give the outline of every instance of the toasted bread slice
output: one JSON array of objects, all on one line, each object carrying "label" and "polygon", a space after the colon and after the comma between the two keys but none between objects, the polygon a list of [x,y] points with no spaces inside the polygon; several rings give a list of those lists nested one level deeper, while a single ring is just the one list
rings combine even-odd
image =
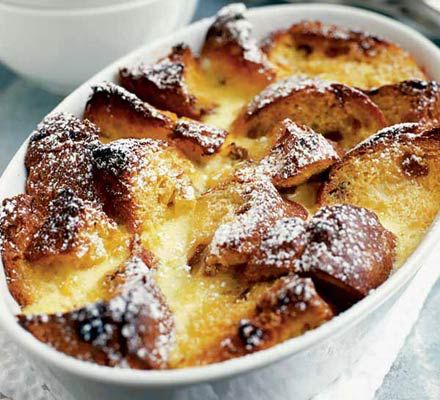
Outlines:
[{"label": "toasted bread slice", "polygon": [[153,227],[158,227],[167,216],[172,216],[185,211],[192,207],[195,199],[195,192],[189,177],[193,171],[193,165],[179,153],[177,149],[170,147],[166,142],[152,139],[121,139],[99,147],[93,152],[94,162],[94,171],[99,191],[103,200],[106,212],[128,227],[133,233],[152,232]]},{"label": "toasted bread slice", "polygon": [[227,135],[227,131],[186,118],[178,119],[175,114],[159,110],[147,103],[142,101],[138,97],[119,86],[109,82],[93,87],[93,95],[89,98],[85,111],[85,117],[92,121],[100,128],[102,138],[112,140],[126,138],[147,138],[165,140],[179,148],[191,159],[198,160],[205,156],[209,156],[219,151]]},{"label": "toasted bread slice", "polygon": [[401,265],[416,247],[439,211],[440,199],[440,179],[437,172],[440,167],[440,132],[438,128],[427,130],[421,125],[410,123],[390,126],[359,145],[344,156],[341,161],[331,168],[328,180],[320,195],[320,203],[325,204],[348,203],[367,208],[375,212],[383,225],[397,236],[397,266]]},{"label": "toasted bread slice", "polygon": [[194,242],[198,245],[209,244],[206,250],[205,267],[205,272],[212,273],[225,268],[245,264],[266,232],[277,220],[286,216],[294,216],[307,217],[307,212],[298,204],[285,201],[276,190],[268,177],[258,174],[254,174],[252,168],[248,171],[240,171],[229,181],[205,193],[199,200],[195,209],[195,217],[201,227],[195,231],[196,238]]},{"label": "toasted bread slice", "polygon": [[44,213],[38,206],[37,202],[30,196],[25,194],[21,194],[9,199],[5,199],[0,210],[0,247],[3,265],[8,285],[9,290],[16,301],[21,305],[26,305],[32,302],[33,297],[30,292],[29,287],[33,282],[27,282],[24,278],[26,271],[23,261],[25,258],[25,253],[27,248],[31,242],[34,234],[41,226]]},{"label": "toasted bread slice", "polygon": [[272,63],[277,66],[279,75],[304,74],[310,76],[318,76],[324,79],[336,81],[352,86],[368,89],[409,79],[426,79],[425,75],[412,56],[397,45],[375,36],[363,32],[352,30],[334,25],[329,25],[316,21],[304,21],[292,25],[289,29],[276,32],[264,41],[263,49]]},{"label": "toasted bread slice", "polygon": [[311,129],[305,126],[300,126],[288,119],[286,119],[276,126],[271,136],[277,138],[275,145],[273,146],[268,155],[261,160],[258,169],[272,178],[272,181],[276,187],[285,188],[296,186],[306,182],[311,176],[323,172],[340,159],[332,144],[321,135],[316,133]]},{"label": "toasted bread slice", "polygon": [[270,227],[253,253],[244,269],[243,273],[249,281],[259,281],[279,277],[298,270],[296,263],[304,251],[307,240],[306,229],[307,223],[302,219],[297,217],[281,218],[271,227]]},{"label": "toasted bread slice", "polygon": [[102,365],[143,369],[157,369],[166,368],[168,363],[168,354],[174,342],[174,322],[170,311],[160,290],[156,285],[149,267],[140,255],[134,254],[122,265],[114,276],[112,283],[118,282],[118,286],[114,289],[114,297],[91,304],[83,308],[62,314],[22,315],[18,317],[20,324],[39,340],[70,356]]},{"label": "toasted bread slice", "polygon": [[93,91],[86,105],[84,116],[97,125],[100,129],[101,136],[105,139],[113,140],[123,138],[143,138],[164,139],[168,136],[175,126],[176,116],[172,113],[161,111],[140,99],[135,95],[113,83],[105,82],[92,88]]},{"label": "toasted bread slice", "polygon": [[440,87],[438,83],[434,81],[412,80],[408,80],[395,84],[387,85],[374,89],[365,92],[375,104],[377,104],[382,111],[387,121],[387,125],[392,125],[407,122],[415,122],[435,126],[440,125]]},{"label": "toasted bread slice", "polygon": [[304,251],[298,261],[297,271],[310,276],[334,302],[339,303],[343,300],[344,305],[350,305],[366,296],[373,289],[377,287],[387,279],[393,266],[395,251],[395,238],[393,234],[383,227],[374,213],[366,209],[346,204],[341,204],[321,208],[307,224],[307,241]]},{"label": "toasted bread slice", "polygon": [[[318,79],[309,79],[299,76],[292,76],[269,86],[253,99],[236,120],[232,129],[234,133],[252,138],[256,138],[269,135],[275,125],[287,117],[296,123],[306,125],[332,140],[336,141],[345,149],[352,147],[385,126],[385,119],[379,108],[364,94],[360,91],[341,84],[322,81]],[[257,154],[261,145],[256,148]]]},{"label": "toasted bread slice", "polygon": [[252,31],[252,26],[245,16],[246,8],[243,4],[233,4],[223,8],[217,13],[215,21],[208,30],[202,50],[201,55],[201,61],[204,68],[214,71],[219,80],[223,80],[226,84],[231,82],[235,85],[242,86],[246,84],[254,87],[256,93],[264,87],[274,79],[275,74],[265,55],[260,49],[255,39],[251,37]]},{"label": "toasted bread slice", "polygon": [[92,201],[96,201],[96,191],[94,187],[92,171],[92,152],[99,144],[98,138],[99,130],[95,125],[86,120],[82,121],[67,113],[58,113],[45,118],[35,132],[31,135],[25,159],[25,163],[28,173],[26,184],[26,193],[32,196],[43,205],[47,205],[62,188],[67,187],[73,190],[78,197]]},{"label": "toasted bread slice", "polygon": [[156,107],[174,112],[178,115],[198,119],[215,107],[215,103],[200,90],[200,81],[203,79],[198,60],[194,56],[190,48],[184,44],[179,44],[173,48],[170,54],[152,65],[141,64],[133,68],[123,68],[120,72],[120,81],[122,86],[134,93],[143,100],[148,102]]},{"label": "toasted bread slice", "polygon": [[210,156],[216,153],[218,153],[226,138],[228,133],[224,130],[213,126],[200,123],[196,121],[184,118],[181,118],[177,123],[171,135],[172,142],[186,155],[193,160],[199,160],[206,156]]},{"label": "toasted bread slice", "polygon": [[118,227],[102,210],[95,208],[91,202],[78,198],[71,189],[63,189],[48,205],[47,214],[43,223],[36,232],[32,235],[32,239],[26,249],[25,256],[29,262],[47,266],[63,264],[68,265],[72,268],[86,268],[99,263],[106,257],[105,252],[109,250],[118,236]]},{"label": "toasted bread slice", "polygon": [[123,228],[118,228],[103,212],[100,208],[95,208],[93,202],[79,198],[69,189],[63,189],[58,196],[45,207],[37,203],[29,195],[22,195],[5,202],[1,218],[2,256],[10,290],[15,299],[27,311],[46,312],[68,310],[76,306],[85,304],[91,300],[99,298],[101,292],[100,282],[104,274],[114,269],[127,255],[129,236]]},{"label": "toasted bread slice", "polygon": [[238,327],[235,327],[236,332],[223,338],[219,346],[211,349],[204,354],[204,362],[210,362],[221,361],[241,356],[265,349],[293,337],[298,336],[309,330],[316,328],[333,317],[333,313],[330,307],[318,294],[310,278],[302,278],[294,275],[279,279],[262,295],[257,304],[253,315],[248,319],[241,320]]}]

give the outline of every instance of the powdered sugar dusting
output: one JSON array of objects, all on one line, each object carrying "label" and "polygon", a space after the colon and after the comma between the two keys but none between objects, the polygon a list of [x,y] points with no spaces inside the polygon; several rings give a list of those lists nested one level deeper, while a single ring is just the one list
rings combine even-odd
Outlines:
[{"label": "powdered sugar dusting", "polygon": [[261,73],[269,68],[267,59],[257,44],[256,40],[252,36],[252,25],[245,17],[246,8],[244,4],[240,3],[234,3],[222,8],[216,15],[216,20],[210,28],[207,35],[208,40],[213,40],[220,45],[229,43],[238,45],[241,49],[244,60],[261,66]]},{"label": "powdered sugar dusting", "polygon": [[[301,126],[296,124],[287,118],[280,124],[281,133],[275,145],[270,152],[260,163],[259,168],[274,178],[276,184],[278,183],[284,186],[288,183],[287,180],[297,177],[306,172],[305,179],[311,174],[307,169],[314,168],[313,173],[318,173],[339,159],[338,155],[331,144],[321,135],[316,133],[311,129],[305,126]],[[320,166],[316,165],[319,163],[323,164]]]},{"label": "powdered sugar dusting", "polygon": [[[72,349],[76,348],[78,352],[70,355],[88,361],[94,361],[93,356],[98,350],[104,354],[108,365],[125,368],[135,366],[145,368],[163,368],[167,366],[169,352],[174,343],[174,322],[171,313],[166,304],[162,294],[156,284],[151,271],[140,256],[135,254],[123,265],[117,273],[124,281],[118,289],[118,294],[108,302],[102,301],[91,304],[81,309],[66,314],[42,315],[21,317],[22,324],[32,330],[33,324],[42,325],[55,323],[59,328],[64,329],[65,338],[92,346],[96,351],[84,351],[80,344]],[[48,332],[45,338],[49,344],[57,348],[62,342]],[[58,350],[67,350],[62,348]]]},{"label": "powdered sugar dusting", "polygon": [[224,142],[227,134],[225,130],[186,119],[180,119],[177,123],[175,128],[173,131],[173,136],[177,139],[181,139],[188,140],[202,149],[202,154],[207,155],[211,155],[218,151]]},{"label": "powdered sugar dusting", "polygon": [[133,68],[120,71],[124,75],[128,75],[135,80],[144,79],[151,83],[159,90],[178,90],[188,94],[188,89],[184,79],[185,64],[182,58],[182,53],[188,49],[186,45],[181,44],[174,47],[172,53],[168,56],[163,58],[153,65],[143,63]]},{"label": "powdered sugar dusting", "polygon": [[29,260],[34,261],[44,256],[51,255],[60,254],[74,249],[76,253],[79,257],[88,252],[92,247],[97,256],[105,251],[97,237],[92,239],[88,236],[83,234],[87,228],[96,230],[98,225],[104,226],[108,229],[116,229],[116,224],[106,216],[100,208],[96,208],[92,202],[77,197],[71,189],[65,188],[48,204],[47,216],[41,227],[34,233],[30,244],[26,251],[26,255]]},{"label": "powdered sugar dusting", "polygon": [[96,201],[96,194],[93,183],[91,156],[93,150],[99,145],[98,136],[98,128],[87,120],[82,121],[67,113],[59,113],[46,117],[31,136],[26,156],[25,163],[29,171],[26,187],[28,193],[34,196],[44,204],[51,200],[58,191],[65,187],[69,187],[80,197],[92,201]]},{"label": "powdered sugar dusting", "polygon": [[382,226],[375,214],[363,208],[343,204],[321,208],[308,223],[307,232],[307,244],[299,262],[300,269],[305,273],[309,272],[322,271],[355,289],[364,295],[370,290],[385,280],[391,270],[395,244],[393,235]]},{"label": "powdered sugar dusting", "polygon": [[[167,116],[151,105],[143,101],[138,97],[120,86],[110,82],[103,82],[100,84],[92,87],[93,93],[89,101],[89,102],[96,96],[105,96],[107,107],[111,108],[111,104],[110,100],[114,97],[123,102],[129,103],[131,108],[137,113],[141,114],[145,118],[158,120],[164,122],[168,122],[169,118]],[[111,113],[111,109],[109,109],[109,113]]]},{"label": "powdered sugar dusting", "polygon": [[246,116],[249,118],[264,108],[280,99],[287,97],[296,91],[301,91],[306,89],[310,89],[323,94],[330,90],[331,90],[331,83],[315,78],[308,78],[304,76],[293,76],[280,80],[268,86],[258,95],[254,97],[254,98],[248,106],[246,112]]},{"label": "powdered sugar dusting", "polygon": [[291,218],[284,218],[277,221],[274,226],[270,228],[268,232],[259,245],[258,250],[251,259],[250,264],[253,264],[255,268],[273,267],[282,270],[295,272],[295,261],[303,252],[306,241],[306,224],[302,219],[293,217]]},{"label": "powdered sugar dusting", "polygon": [[242,174],[240,178],[244,179],[244,184],[238,186],[239,194],[243,200],[243,204],[236,212],[235,218],[230,222],[222,224],[217,228],[212,241],[209,247],[209,254],[220,257],[223,252],[232,250],[244,254],[249,253],[254,249],[255,243],[259,241],[261,237],[276,220],[282,218],[286,213],[286,207],[283,200],[273,185],[268,177],[257,174],[250,178]]}]

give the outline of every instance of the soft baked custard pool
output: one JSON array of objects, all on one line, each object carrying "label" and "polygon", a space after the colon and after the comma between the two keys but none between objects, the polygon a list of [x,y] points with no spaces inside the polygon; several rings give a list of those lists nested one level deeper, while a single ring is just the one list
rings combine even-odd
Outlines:
[{"label": "soft baked custard pool", "polygon": [[129,66],[120,70],[119,84],[105,82],[92,88],[82,120],[65,113],[48,116],[31,136],[25,162],[28,171],[26,193],[4,201],[1,213],[1,248],[9,289],[23,310],[18,320],[34,337],[73,357],[103,365],[144,369],[178,368],[213,363],[259,351],[320,326],[361,299],[387,279],[415,249],[438,212],[440,178],[436,173],[440,165],[440,89],[403,49],[374,35],[306,20],[275,32],[258,44],[253,38],[243,5],[234,5],[221,10],[209,30],[200,54],[183,44],[177,44],[168,55],[154,63]]}]

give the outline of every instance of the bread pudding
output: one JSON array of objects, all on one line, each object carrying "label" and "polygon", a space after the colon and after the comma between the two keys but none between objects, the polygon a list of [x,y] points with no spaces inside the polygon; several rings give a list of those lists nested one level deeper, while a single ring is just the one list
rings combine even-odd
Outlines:
[{"label": "bread pudding", "polygon": [[231,5],[219,11],[200,50],[178,43],[160,60],[121,67],[117,80],[92,86],[82,119],[64,112],[47,116],[30,137],[25,162],[28,172],[25,193],[4,200],[0,214],[0,246],[9,289],[22,311],[16,318],[21,326],[40,341],[72,357],[105,366],[141,369],[167,369],[189,367],[219,362],[260,351],[319,327],[367,296],[401,266],[418,245],[440,209],[440,197],[440,94],[439,85],[428,77],[412,56],[395,44],[370,34],[315,21],[303,21],[256,41],[243,5]]}]

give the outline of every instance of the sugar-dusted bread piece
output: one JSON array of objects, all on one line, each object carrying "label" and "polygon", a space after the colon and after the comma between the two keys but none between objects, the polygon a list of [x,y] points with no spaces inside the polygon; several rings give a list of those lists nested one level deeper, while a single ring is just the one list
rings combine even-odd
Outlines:
[{"label": "sugar-dusted bread piece", "polygon": [[275,145],[270,149],[270,153],[261,160],[258,168],[261,172],[270,176],[275,186],[281,188],[286,188],[296,186],[306,182],[313,175],[318,174],[326,170],[340,158],[337,152],[331,143],[324,137],[306,126],[302,126],[295,123],[288,119],[284,119],[278,126],[276,126],[270,136],[276,139]]},{"label": "sugar-dusted bread piece", "polygon": [[20,305],[26,305],[32,301],[32,297],[28,290],[28,286],[24,278],[26,270],[22,262],[25,257],[25,253],[27,248],[32,241],[33,235],[41,225],[44,214],[37,204],[33,197],[25,194],[21,194],[14,197],[4,200],[0,209],[0,249],[2,257],[2,261],[9,289],[12,295]]},{"label": "sugar-dusted bread piece", "polygon": [[70,304],[82,303],[97,296],[100,277],[124,256],[129,238],[126,232],[107,217],[100,207],[95,207],[95,203],[76,196],[71,189],[62,189],[56,197],[46,206],[40,205],[30,195],[20,195],[5,201],[2,210],[0,220],[1,225],[2,257],[10,291],[20,305],[37,309],[42,305],[51,309],[63,309]]},{"label": "sugar-dusted bread piece", "polygon": [[172,111],[178,115],[198,119],[215,107],[215,102],[204,91],[201,82],[203,78],[198,59],[193,54],[190,48],[184,44],[180,44],[172,48],[171,53],[154,64],[150,65],[143,63],[134,67],[120,69],[120,82],[125,88],[134,93],[143,100],[161,109]]},{"label": "sugar-dusted bread piece", "polygon": [[306,232],[307,224],[303,219],[296,217],[288,217],[277,220],[275,224],[271,226],[263,236],[255,251],[251,255],[248,262],[242,272],[249,281],[259,281],[282,276],[293,272],[297,272],[297,261],[303,253],[307,242],[307,237]]},{"label": "sugar-dusted bread piece", "polygon": [[265,55],[261,50],[256,41],[252,36],[252,24],[245,18],[246,8],[243,4],[232,4],[221,9],[217,14],[214,22],[210,27],[207,32],[205,40],[201,53],[201,61],[205,69],[213,70],[217,78],[226,82],[232,81],[239,85],[247,83],[255,87],[256,91],[260,90],[274,79],[275,74]]},{"label": "sugar-dusted bread piece", "polygon": [[109,280],[113,289],[109,291],[109,298],[88,305],[82,308],[64,313],[33,315],[22,315],[18,317],[19,323],[39,340],[70,356],[102,365],[117,367],[144,369],[159,369],[166,368],[168,364],[168,354],[174,342],[174,320],[163,295],[157,286],[144,256],[135,253],[121,265],[117,272]]},{"label": "sugar-dusted bread piece", "polygon": [[395,251],[395,238],[393,234],[383,227],[375,214],[367,209],[346,204],[337,204],[321,208],[309,221],[306,228],[307,240],[304,251],[298,261],[297,271],[310,277],[337,303],[344,303],[350,305],[366,296],[371,290],[376,288],[387,279],[393,266]]},{"label": "sugar-dusted bread piece", "polygon": [[304,74],[310,76],[317,76],[349,85],[366,89],[372,88],[386,84],[396,83],[408,79],[425,79],[426,77],[411,55],[395,44],[367,33],[333,25],[327,25],[318,21],[303,21],[293,24],[290,28],[273,33],[264,42],[263,49],[272,63],[277,66],[279,75]]},{"label": "sugar-dusted bread piece", "polygon": [[253,138],[269,135],[275,125],[287,117],[296,123],[306,125],[318,132],[337,142],[345,149],[350,148],[385,126],[385,119],[379,108],[364,94],[360,91],[338,83],[325,82],[319,79],[309,79],[302,76],[291,76],[270,85],[254,98],[243,110],[235,122],[232,129],[235,133]]},{"label": "sugar-dusted bread piece", "polygon": [[199,160],[206,156],[210,156],[218,153],[224,143],[228,133],[224,130],[211,125],[204,124],[196,121],[185,118],[181,118],[177,122],[175,127],[170,136],[172,142],[186,155],[193,160]]},{"label": "sugar-dusted bread piece", "polygon": [[203,157],[212,155],[219,151],[227,135],[227,131],[186,118],[178,119],[175,114],[159,110],[139,98],[118,85],[108,82],[102,84],[94,87],[85,109],[85,117],[95,123],[100,129],[102,137],[112,140],[126,138],[147,138],[165,140],[177,147],[193,160],[199,160]]},{"label": "sugar-dusted bread piece", "polygon": [[405,123],[386,128],[357,146],[345,155],[340,162],[331,167],[328,179],[320,195],[320,203],[325,204],[348,203],[367,208],[377,214],[382,224],[397,236],[397,266],[401,265],[416,247],[439,211],[440,199],[440,179],[438,173],[440,166],[440,128],[428,129],[414,123]]},{"label": "sugar-dusted bread piece", "polygon": [[211,349],[204,354],[205,363],[225,360],[238,357],[271,347],[281,342],[304,333],[319,326],[333,317],[333,313],[329,305],[318,294],[311,279],[293,275],[279,279],[262,295],[256,305],[253,315],[248,319],[242,319],[236,329],[235,333],[225,337],[218,346]]},{"label": "sugar-dusted bread piece", "polygon": [[374,89],[365,92],[375,104],[377,104],[382,111],[387,121],[387,125],[392,125],[407,122],[415,122],[435,126],[440,125],[440,86],[436,81],[414,80],[407,80],[394,84],[387,85]]},{"label": "sugar-dusted bread piece", "polygon": [[59,113],[49,116],[44,119],[35,132],[31,135],[25,159],[25,163],[28,173],[26,184],[26,193],[35,197],[38,202],[45,205],[63,188],[67,187],[73,190],[79,197],[92,201],[96,201],[96,192],[94,186],[92,172],[92,152],[99,144],[98,138],[99,130],[94,124],[86,120],[82,121],[70,114],[64,113]]},{"label": "sugar-dusted bread piece", "polygon": [[105,82],[92,88],[92,93],[85,107],[84,117],[96,124],[100,129],[100,135],[111,140],[123,138],[143,138],[147,137],[155,139],[163,139],[167,137],[174,128],[176,117],[173,113],[158,110],[153,106],[148,103],[143,101],[134,94],[115,84],[110,82]]},{"label": "sugar-dusted bread piece", "polygon": [[186,210],[193,205],[195,198],[195,192],[190,177],[194,167],[180,152],[163,141],[150,139],[119,139],[96,149],[93,153],[94,161],[94,172],[99,192],[103,201],[106,212],[119,222],[128,226],[131,231],[140,233],[150,231],[161,224],[166,216],[171,216]]},{"label": "sugar-dusted bread piece", "polygon": [[25,256],[28,261],[49,267],[53,265],[62,264],[69,265],[73,268],[85,268],[98,263],[104,259],[107,251],[118,242],[118,226],[99,208],[95,208],[92,202],[78,198],[72,190],[67,188],[61,190],[57,196],[48,204],[46,214],[42,224],[31,237],[31,240],[25,251]]},{"label": "sugar-dusted bread piece", "polygon": [[245,264],[266,232],[277,220],[286,216],[298,216],[305,219],[308,215],[304,208],[298,204],[284,200],[273,185],[268,177],[254,172],[253,168],[245,171],[238,171],[232,179],[207,192],[198,200],[195,210],[195,216],[196,224],[201,226],[195,229],[195,244],[200,245],[206,245],[205,272],[212,273],[221,268]]}]

